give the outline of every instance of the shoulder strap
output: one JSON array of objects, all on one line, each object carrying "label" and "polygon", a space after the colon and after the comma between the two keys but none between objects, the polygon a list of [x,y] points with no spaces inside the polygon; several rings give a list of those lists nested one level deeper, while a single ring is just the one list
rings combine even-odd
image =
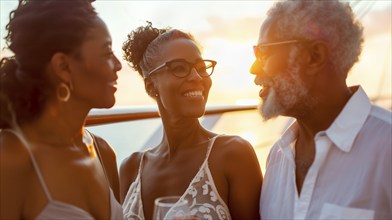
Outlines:
[{"label": "shoulder strap", "polygon": [[98,145],[98,141],[97,143],[95,136],[86,129],[85,130],[87,135],[88,135],[92,138],[95,151],[97,152],[98,158],[100,162],[102,168],[104,172],[106,179],[108,182],[109,184],[109,181],[107,173],[102,159]]},{"label": "shoulder strap", "polygon": [[39,167],[35,158],[30,148],[27,140],[23,134],[23,132],[19,129],[14,130],[10,129],[4,129],[4,131],[7,131],[14,134],[21,142],[23,146],[24,146],[28,153],[32,162],[34,169],[38,177],[40,183],[44,191],[44,192],[50,202],[52,199],[46,184],[43,177],[42,173],[40,171]]},{"label": "shoulder strap", "polygon": [[141,175],[141,172],[143,168],[143,162],[144,156],[146,151],[142,151],[144,152],[140,152],[142,153],[141,157],[138,171],[139,175]]},{"label": "shoulder strap", "polygon": [[215,136],[210,140],[209,145],[207,151],[206,158],[205,160],[207,161],[209,157],[211,151],[215,141],[217,138],[218,137],[222,135],[220,134]]}]

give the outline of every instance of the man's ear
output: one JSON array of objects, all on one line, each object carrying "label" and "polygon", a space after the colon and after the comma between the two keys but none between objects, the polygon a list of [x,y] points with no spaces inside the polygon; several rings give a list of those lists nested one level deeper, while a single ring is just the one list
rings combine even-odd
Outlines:
[{"label": "man's ear", "polygon": [[71,82],[72,77],[71,75],[70,60],[69,56],[63,53],[59,52],[53,55],[50,61],[50,66],[53,71],[53,72],[61,81],[66,82]]},{"label": "man's ear", "polygon": [[308,74],[312,74],[310,75],[317,74],[322,69],[323,69],[328,62],[329,56],[329,52],[328,47],[326,43],[322,41],[315,41],[310,43],[307,46],[308,56],[307,61],[308,71],[309,69]]},{"label": "man's ear", "polygon": [[149,77],[148,77],[144,79],[145,88],[149,96],[154,97],[155,97],[159,94],[158,93],[155,87],[153,80]]}]

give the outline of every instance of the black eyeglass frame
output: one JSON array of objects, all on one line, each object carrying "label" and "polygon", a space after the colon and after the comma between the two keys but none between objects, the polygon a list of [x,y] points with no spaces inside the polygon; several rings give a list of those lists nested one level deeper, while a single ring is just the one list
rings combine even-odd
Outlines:
[{"label": "black eyeglass frame", "polygon": [[148,77],[152,76],[150,75],[160,70],[165,67],[168,67],[171,63],[178,62],[183,62],[187,64],[190,68],[189,67],[189,72],[183,76],[181,76],[175,75],[173,72],[173,75],[179,78],[182,78],[187,77],[195,66],[197,64],[203,62],[211,62],[211,65],[206,67],[206,69],[212,68],[211,73],[207,75],[202,75],[196,70],[196,71],[199,75],[200,76],[204,78],[210,77],[214,71],[214,69],[217,63],[217,61],[207,59],[199,60],[193,63],[186,61],[188,60],[182,59],[173,59],[162,64],[150,71],[147,75],[147,77]]}]

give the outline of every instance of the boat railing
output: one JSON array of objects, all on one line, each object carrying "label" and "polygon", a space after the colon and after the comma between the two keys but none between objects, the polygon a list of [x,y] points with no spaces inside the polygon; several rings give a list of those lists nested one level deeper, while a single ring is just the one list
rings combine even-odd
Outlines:
[{"label": "boat railing", "polygon": [[[101,125],[113,123],[147,119],[156,118],[160,118],[159,112],[156,106],[151,105],[149,106],[116,106],[110,109],[92,109],[89,114],[86,122],[86,126]],[[234,104],[230,105],[215,105],[206,107],[205,115],[220,115],[225,113],[234,112],[238,112],[257,109],[257,104]],[[371,98],[371,101],[382,106],[387,108],[392,109],[391,98],[390,94],[385,96],[380,96]]]},{"label": "boat railing", "polygon": [[[160,117],[158,110],[156,106],[134,106],[130,107],[126,106],[117,106],[110,109],[92,109],[89,114],[86,123],[87,126],[100,125],[108,124],[112,123],[130,121],[147,119],[156,118]],[[246,104],[236,105],[223,105],[207,106],[206,108],[205,115],[218,115],[230,112],[235,112],[251,110],[256,110],[257,106],[256,104]]]}]

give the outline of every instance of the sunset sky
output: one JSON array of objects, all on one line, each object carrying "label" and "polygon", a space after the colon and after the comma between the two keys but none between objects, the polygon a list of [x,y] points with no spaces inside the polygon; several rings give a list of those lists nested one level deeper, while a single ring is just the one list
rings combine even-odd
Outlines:
[{"label": "sunset sky", "polygon": [[[266,11],[275,1],[142,1],[120,0],[98,0],[93,3],[101,17],[106,23],[112,35],[114,52],[121,60],[122,56],[121,45],[130,31],[141,25],[145,25],[147,21],[151,21],[155,27],[161,28],[168,26],[192,33],[204,49],[203,58],[217,60],[218,64],[212,77],[213,85],[210,94],[209,104],[232,104],[242,100],[257,103],[259,88],[253,84],[253,76],[249,74],[249,68],[254,59],[252,50],[252,46],[257,42],[259,28],[265,16]],[[351,1],[354,10],[362,21],[365,28],[365,45],[360,61],[353,69],[348,80],[348,85],[362,84],[369,96],[391,95],[391,0],[381,1]],[[155,104],[152,100],[145,94],[142,79],[126,65],[123,60],[123,68],[119,73],[118,90],[116,95],[117,99],[117,105],[138,105]],[[1,35],[4,39],[5,31],[5,26],[8,21],[8,14],[17,4],[17,0],[0,0],[1,14]],[[10,54],[2,50],[1,55]],[[2,38],[1,49],[5,46]]]}]

